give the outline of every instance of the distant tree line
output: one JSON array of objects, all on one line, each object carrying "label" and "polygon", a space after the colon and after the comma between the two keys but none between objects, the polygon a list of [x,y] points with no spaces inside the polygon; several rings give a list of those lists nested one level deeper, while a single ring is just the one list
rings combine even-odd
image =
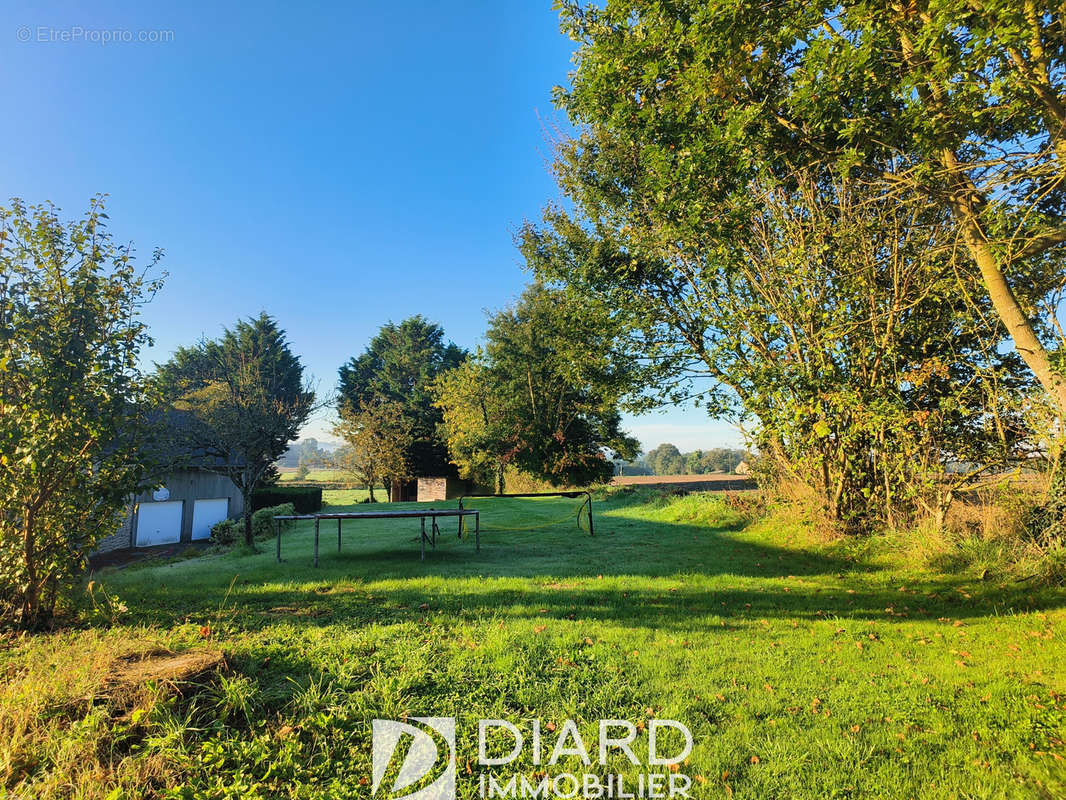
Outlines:
[{"label": "distant tree line", "polygon": [[278,467],[293,468],[305,466],[309,469],[321,469],[331,467],[332,452],[321,445],[315,437],[306,437],[292,443],[276,462]]},{"label": "distant tree line", "polygon": [[683,454],[674,444],[664,443],[648,452],[642,460],[652,475],[693,475],[717,473],[733,473],[742,462],[749,461],[751,457],[744,449],[714,448],[706,450],[696,450]]}]

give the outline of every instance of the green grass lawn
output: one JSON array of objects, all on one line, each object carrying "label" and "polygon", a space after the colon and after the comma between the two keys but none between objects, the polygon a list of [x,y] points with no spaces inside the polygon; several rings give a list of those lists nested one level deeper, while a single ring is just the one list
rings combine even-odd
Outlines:
[{"label": "green grass lawn", "polygon": [[[299,481],[304,482],[346,483],[352,481],[353,479],[351,474],[342,470],[324,469],[311,469],[306,477]],[[279,468],[280,482],[288,482],[297,480],[296,476],[297,472],[296,468]]]},{"label": "green grass lawn", "polygon": [[[599,718],[629,719],[643,727],[652,716],[680,720],[692,730],[696,746],[682,771],[693,777],[693,797],[776,798],[977,798],[1066,796],[1064,594],[970,576],[922,574],[882,560],[856,561],[842,546],[814,546],[799,522],[764,522],[744,530],[740,519],[712,494],[654,500],[636,493],[597,504],[596,537],[589,537],[573,520],[537,530],[510,530],[568,517],[576,508],[570,500],[480,501],[484,510],[481,554],[447,522],[439,547],[418,560],[417,521],[347,522],[339,554],[333,524],[323,522],[321,567],[311,567],[311,523],[285,532],[283,564],[275,564],[272,542],[261,543],[263,553],[212,555],[97,575],[94,579],[129,608],[112,624],[7,642],[4,704],[33,702],[38,721],[3,747],[10,788],[30,796],[140,797],[166,793],[189,798],[369,797],[371,719],[451,715],[458,719],[459,797],[477,797],[476,723],[479,718],[539,719],[548,726],[573,718],[594,748]],[[221,647],[230,669],[221,678],[173,691],[155,685],[125,706],[87,701],[122,647],[183,649]],[[606,769],[634,775],[639,769],[616,757]],[[526,774],[539,770],[522,754]]]}]

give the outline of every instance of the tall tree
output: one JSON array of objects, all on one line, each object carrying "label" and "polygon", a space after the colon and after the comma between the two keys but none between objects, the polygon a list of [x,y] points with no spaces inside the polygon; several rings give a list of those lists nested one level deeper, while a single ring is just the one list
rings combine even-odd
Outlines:
[{"label": "tall tree", "polygon": [[449,463],[446,445],[439,438],[437,429],[442,420],[440,411],[433,404],[430,387],[438,375],[459,365],[466,357],[466,352],[451,342],[445,342],[443,328],[419,315],[408,318],[397,324],[390,322],[383,326],[362,355],[353,358],[339,369],[338,411],[342,414],[358,414],[375,402],[388,401],[399,404],[411,425],[413,437],[404,455],[411,476],[454,475],[454,469]]},{"label": "tall tree", "polygon": [[484,486],[492,485],[497,495],[505,492],[505,469],[516,457],[516,423],[517,405],[506,395],[496,376],[488,365],[483,352],[479,351],[461,365],[440,375],[433,387],[437,405],[443,413],[442,430],[453,462],[458,468],[460,475]]},{"label": "tall tree", "polygon": [[[139,488],[148,471],[143,446],[150,435],[144,411],[148,387],[137,366],[141,349],[150,341],[139,311],[160,286],[134,265],[133,247],[116,243],[107,229],[102,198],[96,197],[84,218],[64,225],[51,205],[28,207],[16,199],[0,212],[0,603],[0,617],[33,627],[53,616],[57,602],[77,584],[85,556],[98,539],[115,531],[130,494]],[[150,266],[162,255],[157,250]]]},{"label": "tall tree", "polygon": [[[471,369],[442,383],[438,401],[445,409],[445,430],[468,474],[476,460],[466,454],[472,440],[476,456],[494,463],[498,471],[502,460],[535,477],[557,485],[583,485],[611,478],[614,467],[609,455],[633,458],[639,444],[621,430],[619,400],[633,390],[639,368],[617,354],[617,347],[624,334],[623,318],[606,309],[576,303],[565,291],[533,283],[513,307],[500,312],[490,320],[484,351]],[[471,439],[469,433],[481,420],[488,426],[481,442]],[[463,377],[471,377],[477,382],[462,391]]]},{"label": "tall tree", "polygon": [[[1066,392],[1055,311],[1064,276],[1062,252],[1066,239],[1066,24],[1061,7],[1028,0],[944,0],[750,3],[745,0],[658,2],[647,0],[613,0],[605,5],[563,2],[563,27],[580,45],[570,88],[558,90],[557,99],[584,132],[562,148],[561,179],[593,217],[646,229],[648,221],[662,225],[656,239],[667,247],[730,234],[735,209],[744,214],[751,182],[769,170],[780,176],[798,168],[823,168],[923,200],[950,215],[954,235],[975,266],[982,290],[1021,357],[1066,419]],[[620,202],[633,199],[631,214],[618,216]]]},{"label": "tall tree", "polygon": [[[562,214],[550,215],[552,233],[527,229],[523,246],[540,275],[570,283],[581,297],[640,308],[646,337],[657,345],[672,338],[717,383],[706,402],[713,413],[754,422],[756,444],[778,469],[777,479],[805,484],[831,521],[856,531],[923,511],[941,520],[957,483],[976,478],[975,473],[948,471],[952,462],[975,463],[987,468],[1019,455],[1019,360],[999,348],[1004,336],[978,278],[956,256],[945,213],[914,193],[880,191],[824,170],[795,170],[783,177],[765,173],[721,208],[730,222],[684,219],[684,206],[646,210],[657,202],[636,192],[598,199],[585,226]],[[629,181],[631,162],[603,159],[597,166]],[[583,184],[574,192],[585,198],[595,190]]]},{"label": "tall tree", "polygon": [[252,544],[252,494],[274,470],[274,462],[283,454],[313,410],[314,392],[304,378],[301,360],[292,353],[284,333],[274,319],[264,313],[257,318],[239,321],[233,329],[226,329],[221,338],[178,349],[170,361],[158,367],[157,378],[161,390],[177,409],[189,414],[189,421],[176,432],[183,442],[208,458],[201,463],[205,468],[230,478],[241,492],[244,502],[245,543]]},{"label": "tall tree", "polygon": [[365,403],[361,412],[343,408],[340,421],[333,432],[348,444],[339,451],[335,462],[339,468],[356,477],[369,491],[370,502],[375,502],[374,488],[380,485],[389,486],[392,480],[404,480],[411,472],[405,458],[413,440],[413,425],[400,404],[394,401],[376,398]]}]

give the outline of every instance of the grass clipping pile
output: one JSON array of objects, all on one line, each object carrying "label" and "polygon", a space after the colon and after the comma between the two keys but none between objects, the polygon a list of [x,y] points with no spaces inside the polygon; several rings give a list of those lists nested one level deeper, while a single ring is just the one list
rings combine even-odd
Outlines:
[{"label": "grass clipping pile", "polygon": [[161,757],[128,758],[144,735],[151,709],[172,696],[186,698],[212,689],[228,666],[221,650],[202,646],[176,653],[157,642],[133,641],[118,632],[93,632],[75,638],[62,635],[37,637],[23,641],[17,656],[6,664],[0,685],[0,795],[46,798],[77,796],[87,798],[107,797],[112,788],[132,788],[166,784],[168,766]]},{"label": "grass clipping pile", "polygon": [[159,650],[124,656],[115,661],[97,697],[121,706],[139,695],[145,686],[152,684],[183,695],[188,685],[201,683],[226,669],[225,659],[221,651],[208,649],[199,649],[180,653]]}]

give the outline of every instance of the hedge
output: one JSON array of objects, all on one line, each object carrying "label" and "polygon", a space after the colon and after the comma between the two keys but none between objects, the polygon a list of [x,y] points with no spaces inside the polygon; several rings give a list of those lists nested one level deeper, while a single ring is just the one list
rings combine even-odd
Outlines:
[{"label": "hedge", "polygon": [[297,514],[309,514],[318,512],[322,507],[322,487],[287,487],[273,486],[254,490],[252,497],[252,511],[288,503],[292,503]]}]

